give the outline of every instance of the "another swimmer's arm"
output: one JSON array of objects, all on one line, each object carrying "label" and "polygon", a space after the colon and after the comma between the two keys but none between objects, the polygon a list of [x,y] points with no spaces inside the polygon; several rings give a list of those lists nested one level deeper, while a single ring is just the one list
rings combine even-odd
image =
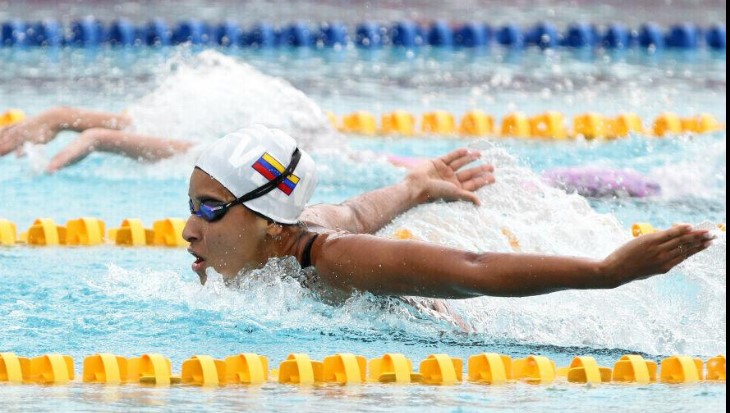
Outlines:
[{"label": "another swimmer's arm", "polygon": [[687,226],[678,226],[669,230],[642,236],[625,244],[603,260],[567,257],[504,253],[474,253],[417,241],[390,240],[367,235],[329,235],[314,243],[313,262],[323,282],[339,289],[369,291],[378,295],[412,295],[443,298],[466,298],[484,295],[517,297],[543,294],[569,289],[601,289],[614,288],[629,282],[666,272],[687,258],[707,248],[711,243],[707,231],[696,231]]},{"label": "another swimmer's arm", "polygon": [[131,119],[123,114],[100,112],[62,106],[47,110],[38,115],[20,122],[0,135],[0,157],[14,150],[22,152],[22,147],[25,142],[37,144],[44,144],[53,140],[59,132],[66,130],[81,132],[98,128],[112,130],[122,130],[131,123]]},{"label": "another swimmer's arm", "polygon": [[46,168],[46,172],[54,172],[62,168],[78,162],[93,152],[105,152],[119,154],[137,160],[155,161],[173,156],[187,151],[193,146],[192,142],[142,135],[121,131],[97,128],[92,128],[81,133],[74,141],[57,153]]},{"label": "another swimmer's arm", "polygon": [[339,205],[316,205],[309,208],[302,215],[303,221],[327,228],[336,229],[354,233],[374,233],[386,225],[399,215],[420,204],[441,199],[450,201],[463,200],[479,205],[479,199],[474,193],[477,189],[494,182],[493,166],[483,165],[459,171],[462,167],[475,160],[480,156],[478,152],[471,152],[465,149],[459,149],[436,159],[425,161],[411,170],[402,182],[355,197]]}]

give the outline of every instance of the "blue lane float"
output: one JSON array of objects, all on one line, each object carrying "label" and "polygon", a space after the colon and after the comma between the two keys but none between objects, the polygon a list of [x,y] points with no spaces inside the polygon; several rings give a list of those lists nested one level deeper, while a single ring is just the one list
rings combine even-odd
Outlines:
[{"label": "blue lane float", "polygon": [[383,30],[382,26],[374,22],[365,22],[358,25],[356,33],[356,45],[365,48],[377,48],[383,46],[384,42],[383,35],[384,30]]},{"label": "blue lane float", "polygon": [[267,48],[272,48],[277,46],[277,40],[278,36],[276,31],[272,25],[266,22],[259,22],[254,25],[251,30],[244,35],[244,45],[250,47],[266,49]]},{"label": "blue lane float", "polygon": [[204,45],[210,43],[210,30],[208,24],[200,20],[194,19],[180,21],[172,33],[171,40],[172,44],[176,45],[184,43],[190,43],[194,45]]},{"label": "blue lane float", "polygon": [[432,46],[441,47],[452,47],[454,43],[453,40],[453,32],[451,28],[447,22],[442,20],[433,22],[431,26],[428,33],[428,44]]},{"label": "blue lane float", "polygon": [[327,47],[344,47],[350,43],[350,39],[347,28],[344,24],[337,22],[332,23],[326,23],[321,25],[316,39],[318,44]]},{"label": "blue lane float", "polygon": [[296,22],[283,29],[280,35],[280,43],[282,46],[297,47],[312,47],[314,44],[314,37],[311,30],[307,24],[302,22]]},{"label": "blue lane float", "polygon": [[168,46],[171,44],[172,32],[171,30],[165,21],[161,19],[153,19],[146,25],[144,38],[147,45],[152,46]]},{"label": "blue lane float", "polygon": [[7,46],[23,46],[27,45],[27,32],[28,28],[26,22],[16,19],[2,23],[0,35],[0,45]]},{"label": "blue lane float", "polygon": [[518,26],[514,24],[509,24],[500,28],[496,36],[497,42],[501,45],[508,48],[516,49],[520,49],[524,48],[525,44],[525,34],[522,29]]},{"label": "blue lane float", "polygon": [[64,41],[63,30],[61,24],[56,20],[44,20],[36,23],[31,26],[28,31],[28,36],[29,44],[33,46],[50,47],[59,47],[63,45]]},{"label": "blue lane float", "polygon": [[560,41],[559,33],[557,29],[553,24],[546,22],[540,22],[530,30],[527,36],[527,43],[531,45],[535,45],[543,49],[554,48],[559,45]]},{"label": "blue lane float", "polygon": [[652,23],[647,23],[642,25],[639,31],[638,37],[638,41],[639,45],[643,48],[649,48],[660,49],[665,46],[665,41],[662,29],[658,24]]},{"label": "blue lane float", "polygon": [[399,21],[393,25],[390,31],[390,37],[392,45],[399,47],[410,48],[421,46],[424,44],[424,37],[419,27],[415,22],[409,21]]},{"label": "blue lane float", "polygon": [[624,49],[629,48],[632,44],[632,38],[631,31],[624,25],[620,23],[610,23],[607,27],[602,39],[602,46],[609,49]]},{"label": "blue lane float", "polygon": [[234,21],[230,20],[227,20],[215,27],[214,40],[216,44],[223,46],[238,46],[243,44],[243,40],[244,32],[240,25]]},{"label": "blue lane float", "polygon": [[668,47],[688,50],[693,49],[697,49],[699,45],[699,33],[697,27],[689,23],[684,23],[682,24],[676,25],[671,28],[666,38],[666,44]]},{"label": "blue lane float", "polygon": [[470,48],[486,47],[490,44],[492,36],[492,31],[490,26],[479,22],[470,22],[459,27],[454,33],[454,43],[456,46]]},{"label": "blue lane float", "polygon": [[67,44],[79,47],[97,47],[102,44],[106,37],[104,25],[98,20],[92,17],[87,17],[73,22],[71,26],[71,33]]},{"label": "blue lane float", "polygon": [[596,27],[588,23],[576,23],[570,25],[566,35],[563,40],[562,45],[575,48],[584,48],[596,46],[599,42],[599,35]]},{"label": "blue lane float", "polygon": [[121,46],[126,47],[135,45],[138,39],[137,34],[137,30],[131,21],[127,19],[117,19],[111,23],[107,34],[106,41],[113,46]]},{"label": "blue lane float", "polygon": [[726,29],[725,25],[719,24],[715,24],[709,28],[706,32],[705,36],[705,40],[708,46],[713,49],[718,50],[726,50]]}]

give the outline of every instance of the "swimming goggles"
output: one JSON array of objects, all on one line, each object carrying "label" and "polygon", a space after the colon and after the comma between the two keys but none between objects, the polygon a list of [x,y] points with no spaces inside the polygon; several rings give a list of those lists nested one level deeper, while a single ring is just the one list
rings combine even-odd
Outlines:
[{"label": "swimming goggles", "polygon": [[297,147],[293,153],[289,164],[283,172],[279,174],[276,178],[230,202],[223,204],[216,202],[201,202],[199,209],[195,211],[192,199],[189,200],[189,206],[191,214],[201,218],[208,222],[213,222],[219,220],[227,213],[228,209],[238,204],[242,204],[246,202],[263,196],[270,192],[283,182],[286,178],[292,174],[299,162],[301,154]]}]

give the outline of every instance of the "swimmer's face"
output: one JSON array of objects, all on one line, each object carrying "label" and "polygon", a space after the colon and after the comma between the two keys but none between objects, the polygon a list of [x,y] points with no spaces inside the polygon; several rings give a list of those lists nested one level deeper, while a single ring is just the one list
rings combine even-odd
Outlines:
[{"label": "swimmer's face", "polygon": [[[212,222],[208,222],[202,218],[195,215],[190,216],[183,231],[183,238],[191,243],[188,251],[196,258],[191,269],[199,275],[202,284],[206,281],[206,268],[211,267],[225,277],[235,276],[241,269],[261,267],[268,258],[264,250],[268,222],[241,205],[235,205],[230,208],[222,218]],[[225,204],[236,199],[234,195],[216,180],[196,167],[191,176],[189,186],[189,195],[195,210],[199,210],[201,202]]]}]

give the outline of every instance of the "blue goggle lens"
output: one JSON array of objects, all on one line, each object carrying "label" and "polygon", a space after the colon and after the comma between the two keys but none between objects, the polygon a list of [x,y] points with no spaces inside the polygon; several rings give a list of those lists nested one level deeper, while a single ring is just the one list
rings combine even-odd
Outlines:
[{"label": "blue goggle lens", "polygon": [[205,203],[200,203],[200,208],[196,211],[194,208],[192,200],[189,200],[190,213],[196,216],[204,219],[205,221],[210,222],[216,221],[224,216],[228,209],[227,205],[209,205]]}]

